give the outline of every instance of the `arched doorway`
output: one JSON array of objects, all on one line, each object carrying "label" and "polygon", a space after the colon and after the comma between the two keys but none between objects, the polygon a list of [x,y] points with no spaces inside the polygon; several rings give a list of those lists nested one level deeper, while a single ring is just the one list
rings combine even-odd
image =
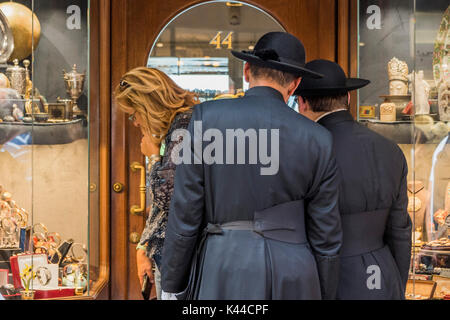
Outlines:
[{"label": "arched doorway", "polygon": [[243,79],[243,63],[231,55],[231,50],[252,50],[256,42],[263,34],[273,31],[285,31],[278,21],[266,12],[254,6],[241,2],[210,1],[193,6],[181,12],[164,27],[153,44],[149,56],[147,66],[160,69],[172,77],[178,84],[184,88],[198,93],[202,101],[225,96],[235,95],[245,91],[246,85]]}]

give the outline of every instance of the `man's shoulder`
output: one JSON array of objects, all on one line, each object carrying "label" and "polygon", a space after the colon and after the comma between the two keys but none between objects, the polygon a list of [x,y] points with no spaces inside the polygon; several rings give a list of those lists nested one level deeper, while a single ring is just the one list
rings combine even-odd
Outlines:
[{"label": "man's shoulder", "polygon": [[199,112],[203,114],[205,112],[211,113],[212,112],[226,112],[230,107],[234,106],[241,105],[246,102],[242,101],[243,98],[225,98],[227,99],[210,100],[202,102],[193,107],[194,112]]},{"label": "man's shoulder", "polygon": [[225,99],[206,101],[196,106],[198,113],[199,111],[202,115],[214,115],[215,118],[218,112],[223,116],[229,114],[234,114],[237,112],[248,112],[255,115],[260,113],[265,114],[273,121],[279,121],[289,126],[300,136],[313,136],[327,139],[331,139],[331,135],[327,129],[313,121],[312,121],[286,105],[282,100],[272,99],[269,100],[264,97],[254,96],[248,97],[244,96],[244,97],[232,99]]},{"label": "man's shoulder", "polygon": [[[377,132],[360,123],[356,121],[351,122],[353,129],[346,132],[354,138],[363,137],[362,143],[369,143],[373,145],[376,150],[382,150],[384,154],[389,154],[391,158],[393,155],[399,159],[401,158],[404,159],[403,153],[399,146],[393,141]],[[334,136],[334,139],[339,138],[339,137]]]},{"label": "man's shoulder", "polygon": [[361,128],[361,130],[365,130],[368,136],[381,146],[385,148],[394,150],[399,151],[400,149],[396,143],[390,139],[371,129],[359,123],[358,124]]}]

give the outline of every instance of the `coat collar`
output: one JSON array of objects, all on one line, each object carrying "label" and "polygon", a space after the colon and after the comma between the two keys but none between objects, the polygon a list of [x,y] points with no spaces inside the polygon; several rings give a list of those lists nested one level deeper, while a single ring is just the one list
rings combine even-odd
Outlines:
[{"label": "coat collar", "polygon": [[351,121],[353,122],[354,120],[352,116],[349,112],[345,110],[346,111],[340,111],[329,114],[319,120],[318,123],[325,127],[342,122]]},{"label": "coat collar", "polygon": [[271,87],[265,86],[256,86],[246,91],[245,96],[261,96],[270,97],[284,101],[283,95],[277,90]]}]

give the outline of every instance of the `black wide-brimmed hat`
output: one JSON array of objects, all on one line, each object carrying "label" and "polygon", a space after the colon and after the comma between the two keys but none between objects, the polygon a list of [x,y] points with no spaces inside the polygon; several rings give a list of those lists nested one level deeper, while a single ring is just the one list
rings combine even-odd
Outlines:
[{"label": "black wide-brimmed hat", "polygon": [[232,51],[232,54],[236,57],[240,59],[259,66],[270,68],[304,77],[310,77],[319,78],[323,77],[320,73],[309,70],[305,67],[306,59],[305,49],[301,41],[291,34],[284,32],[269,32],[262,36],[258,41],[252,51],[241,51],[243,52]]},{"label": "black wide-brimmed hat", "polygon": [[327,60],[314,60],[306,64],[305,67],[319,73],[323,74],[325,76],[320,79],[303,79],[294,94],[294,95],[307,97],[310,96],[323,96],[343,94],[353,90],[361,88],[369,84],[369,80],[357,78],[347,78],[345,73],[341,67],[337,63]]}]

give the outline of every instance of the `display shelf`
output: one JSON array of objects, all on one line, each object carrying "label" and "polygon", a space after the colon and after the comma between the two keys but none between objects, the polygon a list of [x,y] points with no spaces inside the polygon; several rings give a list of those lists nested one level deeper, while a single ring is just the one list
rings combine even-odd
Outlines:
[{"label": "display shelf", "polygon": [[412,121],[383,122],[376,120],[362,120],[359,122],[363,125],[389,139],[399,144],[412,144],[414,141],[413,137],[414,133],[411,126]]},{"label": "display shelf", "polygon": [[48,145],[67,144],[80,139],[87,139],[87,130],[84,124],[84,119],[78,119],[76,120],[59,123],[34,123],[4,122],[0,123],[0,146],[12,140],[21,135],[28,134],[33,135],[28,144],[39,145]]}]

